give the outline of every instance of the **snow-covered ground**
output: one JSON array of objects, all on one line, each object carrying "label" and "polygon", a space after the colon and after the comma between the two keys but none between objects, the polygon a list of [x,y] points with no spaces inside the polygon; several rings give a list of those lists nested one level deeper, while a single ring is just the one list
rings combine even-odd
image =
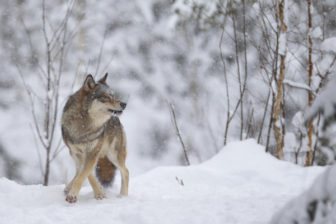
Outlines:
[{"label": "snow-covered ground", "polygon": [[21,185],[4,178],[0,178],[0,223],[35,223],[47,224],[60,223],[78,224],[83,223],[136,223],[141,224],[162,223],[191,223],[228,224],[235,223],[246,224],[253,223],[260,224],[269,222],[273,214],[277,211],[287,202],[309,187],[316,176],[325,169],[320,167],[303,168],[284,161],[280,161],[264,152],[264,148],[256,144],[254,140],[231,143],[222,149],[219,154],[202,164],[188,167],[159,167],[139,176],[133,177],[130,181],[129,197],[119,198],[118,195],[120,184],[118,179],[112,188],[107,190],[107,198],[100,201],[94,200],[92,189],[88,186],[83,186],[79,196],[79,201],[75,204],[68,204],[63,193],[64,185],[58,185],[45,187],[40,185]]}]

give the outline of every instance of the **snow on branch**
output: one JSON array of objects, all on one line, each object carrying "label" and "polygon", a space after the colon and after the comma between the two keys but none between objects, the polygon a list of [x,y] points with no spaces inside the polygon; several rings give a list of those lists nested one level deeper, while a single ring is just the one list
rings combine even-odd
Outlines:
[{"label": "snow on branch", "polygon": [[287,37],[286,33],[281,32],[280,34],[279,41],[279,54],[282,55],[286,55],[287,49]]},{"label": "snow on branch", "polygon": [[326,124],[324,125],[328,125],[329,121],[333,119],[336,114],[336,78],[334,77],[335,78],[329,81],[329,82],[323,91],[316,98],[312,106],[306,111],[305,116],[305,122],[308,122],[315,117],[318,113],[322,113],[325,119]]},{"label": "snow on branch", "polygon": [[285,84],[292,87],[305,90],[313,92],[313,90],[307,85],[303,83],[299,83],[291,80],[286,79],[282,82]]}]

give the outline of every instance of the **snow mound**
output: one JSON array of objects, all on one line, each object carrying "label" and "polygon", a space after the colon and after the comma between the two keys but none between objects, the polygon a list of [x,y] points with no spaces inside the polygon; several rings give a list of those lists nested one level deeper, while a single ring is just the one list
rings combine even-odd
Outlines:
[{"label": "snow mound", "polygon": [[304,168],[278,160],[264,152],[264,148],[252,140],[230,143],[221,150],[219,154],[202,164],[188,167],[160,167],[130,180],[130,196],[122,198],[117,197],[120,186],[118,180],[113,188],[106,191],[107,198],[100,201],[94,200],[92,189],[88,186],[84,186],[80,192],[78,204],[71,204],[65,203],[63,192],[64,185],[44,187],[40,185],[20,185],[4,178],[0,179],[0,223],[51,223],[147,223],[184,223],[189,222],[194,224],[203,223],[239,223],[243,224],[254,223],[268,223],[275,212],[291,199],[307,189],[315,177],[325,169],[317,167]]}]

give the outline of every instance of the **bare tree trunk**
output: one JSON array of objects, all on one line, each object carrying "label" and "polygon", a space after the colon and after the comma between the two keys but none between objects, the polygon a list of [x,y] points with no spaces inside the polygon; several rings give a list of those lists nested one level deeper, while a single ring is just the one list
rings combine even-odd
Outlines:
[{"label": "bare tree trunk", "polygon": [[[312,39],[311,34],[312,24],[311,5],[311,0],[308,0],[308,49],[308,62],[309,66],[308,75],[308,87],[312,88],[311,84],[312,80],[313,66],[312,59]],[[312,136],[314,129],[313,124],[313,120],[311,120],[308,125],[308,153],[307,151],[305,166],[309,166],[311,165],[312,157]],[[310,91],[308,91],[308,105],[311,106],[312,104],[313,98],[313,94],[311,89]]]},{"label": "bare tree trunk", "polygon": [[[315,161],[317,148],[318,145],[317,144],[318,141],[315,141],[314,148],[312,155],[311,165],[313,165]],[[319,126],[320,122],[321,115],[319,113],[317,120],[317,127]],[[317,130],[316,135],[316,139],[320,138],[319,137],[319,130]]]},{"label": "bare tree trunk", "polygon": [[223,64],[224,74],[225,82],[226,94],[227,106],[226,111],[227,109],[227,115],[225,128],[224,135],[224,142],[223,140],[224,147],[227,143],[227,140],[229,128],[231,121],[233,118],[239,105],[239,103],[238,102],[236,108],[234,111],[232,115],[231,116],[230,101],[229,89],[228,80],[226,66],[225,60],[223,55],[222,46],[223,39],[224,33],[224,28],[223,28],[221,36],[219,45],[220,51],[221,60]]},{"label": "bare tree trunk", "polygon": [[44,176],[44,180],[43,185],[48,186],[49,182],[50,165],[50,154],[51,148],[49,148],[51,147],[47,148],[46,164]]},{"label": "bare tree trunk", "polygon": [[253,127],[254,119],[253,121],[254,113],[254,109],[252,106],[251,112],[248,112],[248,116],[246,117],[248,117],[247,122],[247,129],[245,139],[249,138],[254,136],[255,129],[254,131]]},{"label": "bare tree trunk", "polygon": [[300,142],[298,147],[296,151],[295,152],[295,163],[298,164],[298,156],[300,152],[302,147],[303,138],[303,134],[300,130],[299,132],[300,136]]},{"label": "bare tree trunk", "polygon": [[284,142],[283,129],[284,127],[280,111],[283,110],[283,91],[284,85],[283,83],[285,75],[285,71],[286,49],[286,36],[287,27],[284,20],[284,0],[278,0],[278,7],[280,35],[280,48],[279,52],[280,56],[280,67],[279,76],[277,80],[277,93],[275,102],[274,113],[274,123],[273,125],[275,138],[277,143],[277,156],[279,159],[283,159],[283,150]]},{"label": "bare tree trunk", "polygon": [[271,133],[272,126],[274,122],[273,114],[275,101],[275,95],[276,94],[272,93],[272,98],[271,111],[270,115],[271,114],[268,127],[266,142],[265,151],[268,152],[269,152],[269,145],[270,141]]},{"label": "bare tree trunk", "polygon": [[284,137],[282,134],[282,127],[283,125],[281,119],[280,112],[282,105],[282,100],[283,82],[284,78],[285,62],[285,55],[281,55],[280,58],[281,62],[280,69],[279,77],[277,85],[277,94],[275,103],[274,116],[274,123],[273,125],[275,138],[277,143],[277,156],[279,159],[283,159],[283,153]]},{"label": "bare tree trunk", "polygon": [[51,60],[51,53],[50,42],[47,35],[46,26],[46,12],[45,1],[43,0],[42,3],[42,18],[43,26],[42,28],[44,36],[46,47],[46,51],[47,59],[46,63],[47,73],[47,84],[45,96],[46,96],[45,113],[44,125],[45,141],[47,145],[46,150],[46,156],[45,167],[44,180],[43,185],[47,186],[49,181],[50,159],[50,149],[51,151],[50,142],[50,131],[49,133],[50,127],[50,112],[52,104],[50,94],[51,96],[51,71],[52,67]]},{"label": "bare tree trunk", "polygon": [[[240,98],[242,98],[243,94],[243,87],[241,73],[240,69],[240,65],[238,45],[237,31],[235,15],[232,15],[233,26],[234,30],[235,51],[235,56],[237,68],[237,73],[238,77],[239,87]],[[243,105],[244,104],[240,103],[240,113],[241,117],[240,136],[240,140],[244,139],[243,138],[244,116],[243,118]]]},{"label": "bare tree trunk", "polygon": [[[271,102],[272,102],[271,107],[270,118],[268,128],[266,144],[266,152],[270,151],[269,150],[269,148],[271,133],[272,126],[274,125],[274,115],[273,117],[275,106],[275,98],[276,100],[275,90],[273,90],[273,83],[274,79],[276,82],[277,78],[278,65],[279,47],[279,29],[275,32],[276,36],[276,48],[274,52],[274,56],[272,64],[272,76],[269,84],[272,95]],[[276,19],[278,20],[278,12],[276,15]]]},{"label": "bare tree trunk", "polygon": [[261,139],[263,131],[263,129],[265,121],[268,108],[270,96],[271,96],[271,90],[272,92],[271,88],[269,91],[265,105],[265,107],[262,121],[260,125],[260,129],[257,141],[259,145],[261,143]]},{"label": "bare tree trunk", "polygon": [[241,101],[240,99],[238,102],[237,102],[234,110],[231,115],[231,110],[229,88],[227,73],[226,65],[222,49],[222,46],[224,34],[224,29],[226,22],[227,14],[225,14],[223,22],[223,26],[220,40],[219,45],[221,61],[222,61],[224,73],[225,82],[226,94],[227,107],[226,109],[227,111],[227,115],[225,127],[223,144],[225,145],[227,144],[227,140],[229,129],[230,124],[232,120],[235,115]]},{"label": "bare tree trunk", "polygon": [[[242,0],[243,4],[243,34],[244,52],[244,72],[243,89],[241,96],[241,98],[243,98],[246,88],[247,83],[248,71],[247,51],[246,34],[246,4],[245,0]],[[241,131],[240,136],[244,135],[243,134],[244,122],[244,106],[243,108],[244,103],[242,101],[241,106]],[[253,118],[253,112],[252,114],[251,121]]]}]

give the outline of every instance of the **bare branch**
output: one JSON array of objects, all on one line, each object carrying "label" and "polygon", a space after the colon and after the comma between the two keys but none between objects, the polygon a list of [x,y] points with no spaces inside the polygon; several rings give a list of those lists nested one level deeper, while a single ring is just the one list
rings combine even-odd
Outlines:
[{"label": "bare branch", "polygon": [[188,156],[187,150],[183,141],[183,139],[180,132],[176,121],[176,117],[174,107],[172,103],[169,103],[169,106],[170,108],[172,121],[175,128],[176,134],[178,137],[182,147],[184,154],[186,162],[187,165],[190,166],[190,162]]},{"label": "bare branch", "polygon": [[107,31],[105,30],[102,42],[100,48],[98,56],[98,59],[96,68],[95,75],[97,75],[99,71],[99,68],[101,63],[101,59],[104,47],[105,39],[106,39]]},{"label": "bare branch", "polygon": [[242,82],[241,74],[240,69],[238,44],[237,33],[236,22],[235,17],[233,14],[232,18],[234,33],[235,51],[235,56],[236,60],[237,70],[238,79],[240,96],[239,103],[241,110],[241,117],[240,136],[240,140],[242,140],[243,130],[244,125],[243,108],[242,99],[244,92],[244,88]]},{"label": "bare branch", "polygon": [[[35,147],[38,157],[38,159],[40,170],[42,176],[44,175],[43,172],[42,159],[38,145],[36,137],[36,135],[34,135],[34,139]],[[33,131],[34,133],[33,128],[30,124],[30,127],[32,131],[33,134]]]},{"label": "bare branch", "polygon": [[225,85],[226,91],[227,109],[227,118],[225,127],[224,138],[224,144],[225,146],[227,142],[227,138],[229,126],[231,120],[230,115],[230,99],[229,92],[228,81],[227,76],[226,65],[223,54],[222,47],[223,38],[224,32],[224,27],[222,30],[220,41],[219,43],[220,55],[224,70]]},{"label": "bare branch", "polygon": [[42,133],[38,124],[38,123],[35,110],[34,101],[30,89],[26,83],[24,77],[18,64],[16,64],[16,67],[19,73],[20,77],[22,81],[26,92],[27,92],[28,98],[30,101],[31,107],[31,111],[33,118],[33,122],[37,133],[40,141],[44,148],[46,148],[46,144],[44,140],[43,141]]}]

